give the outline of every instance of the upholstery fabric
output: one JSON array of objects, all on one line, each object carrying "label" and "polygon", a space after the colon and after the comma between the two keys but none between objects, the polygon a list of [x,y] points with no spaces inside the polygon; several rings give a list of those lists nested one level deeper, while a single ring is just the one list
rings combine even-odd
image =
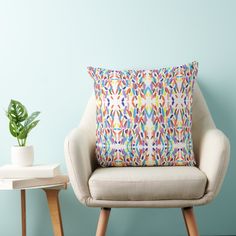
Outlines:
[{"label": "upholstery fabric", "polygon": [[202,197],[205,191],[207,179],[205,174],[196,167],[186,167],[182,166],[180,167],[127,167],[121,168],[117,167],[111,168],[99,168],[95,170],[89,180],[89,187],[92,198],[98,200],[137,201],[144,200],[142,201],[151,200],[167,200],[198,199]]},{"label": "upholstery fabric", "polygon": [[229,141],[223,132],[217,129],[216,128],[198,84],[195,85],[193,100],[193,127],[192,131],[195,156],[197,163],[197,167],[207,176],[207,183],[204,195],[199,199],[180,200],[176,199],[172,200],[155,200],[151,201],[147,200],[133,201],[101,200],[93,199],[90,192],[89,183],[89,179],[90,177],[97,167],[95,153],[96,129],[96,104],[94,95],[90,99],[79,126],[71,131],[68,135],[65,140],[64,148],[66,164],[71,184],[75,194],[79,201],[85,205],[91,207],[177,207],[184,207],[202,205],[209,203],[216,197],[220,190],[226,173],[230,154],[230,146]]},{"label": "upholstery fabric", "polygon": [[151,70],[130,70],[120,71],[89,67],[88,71],[94,81],[97,109],[96,150],[96,154],[99,164],[104,167],[109,166],[165,166],[194,165],[194,160],[191,130],[192,126],[192,100],[194,83],[196,79],[198,70],[198,65],[196,61],[185,65]]}]

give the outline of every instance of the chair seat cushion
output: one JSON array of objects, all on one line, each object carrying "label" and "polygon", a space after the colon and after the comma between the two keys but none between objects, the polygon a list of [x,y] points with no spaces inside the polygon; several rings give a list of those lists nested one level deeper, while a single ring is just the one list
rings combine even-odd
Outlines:
[{"label": "chair seat cushion", "polygon": [[207,180],[207,176],[196,167],[178,166],[174,167],[127,167],[97,168],[92,174],[89,180],[89,187],[92,198],[99,200],[114,200],[119,201],[123,200],[132,201],[159,200],[165,200],[198,199],[202,197],[205,191]]}]

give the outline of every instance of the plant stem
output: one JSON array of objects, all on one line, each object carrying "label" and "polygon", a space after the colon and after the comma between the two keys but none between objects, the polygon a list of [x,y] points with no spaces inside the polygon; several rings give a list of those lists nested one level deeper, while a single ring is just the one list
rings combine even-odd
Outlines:
[{"label": "plant stem", "polygon": [[18,144],[20,147],[21,145],[20,140],[17,138]]},{"label": "plant stem", "polygon": [[26,139],[18,139],[17,137],[17,139],[19,146],[25,146],[26,144]]}]

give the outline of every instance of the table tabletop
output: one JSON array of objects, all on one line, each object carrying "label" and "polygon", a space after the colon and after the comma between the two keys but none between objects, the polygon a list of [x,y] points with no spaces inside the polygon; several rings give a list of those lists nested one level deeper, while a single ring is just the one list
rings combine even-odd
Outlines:
[{"label": "table tabletop", "polygon": [[15,190],[42,189],[48,189],[52,188],[59,189],[66,189],[66,188],[69,183],[69,179],[67,175],[59,175],[54,177],[48,178],[23,178],[15,179],[17,178],[12,179],[6,178],[0,178],[0,190]]}]

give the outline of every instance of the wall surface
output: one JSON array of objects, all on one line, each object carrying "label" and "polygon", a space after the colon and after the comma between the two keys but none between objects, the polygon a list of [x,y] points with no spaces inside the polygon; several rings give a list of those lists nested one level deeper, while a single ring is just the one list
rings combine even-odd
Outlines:
[{"label": "wall surface", "polygon": [[[127,0],[115,1],[103,0],[99,1],[81,0],[61,1],[63,0],[19,1],[0,0],[0,157],[0,165],[10,162],[10,147],[17,142],[8,134],[8,123],[4,113],[11,98],[18,99],[24,103],[30,111],[41,110],[41,121],[37,128],[30,135],[29,142],[35,146],[35,163],[61,163],[63,171],[66,172],[63,150],[63,144],[66,134],[79,123],[87,101],[93,90],[93,84],[86,71],[88,65],[100,66],[112,68],[153,68],[171,65],[177,65],[195,60],[199,61],[199,82],[217,126],[225,132],[231,141],[232,152],[230,166],[221,192],[215,201],[208,205],[197,208],[196,213],[201,235],[236,235],[236,183],[236,162],[235,158],[236,150],[236,76],[234,70],[236,66],[236,1],[169,1]],[[116,236],[171,235],[185,235],[184,223],[179,209],[113,209],[109,223],[108,235]],[[99,209],[84,208],[76,199],[71,188],[61,193],[61,204],[65,235],[70,236],[82,235],[87,236],[94,235]],[[27,229],[30,236],[44,236],[53,235],[44,193],[38,190],[27,191]],[[20,196],[18,191],[0,191],[0,236],[20,236]]]}]

